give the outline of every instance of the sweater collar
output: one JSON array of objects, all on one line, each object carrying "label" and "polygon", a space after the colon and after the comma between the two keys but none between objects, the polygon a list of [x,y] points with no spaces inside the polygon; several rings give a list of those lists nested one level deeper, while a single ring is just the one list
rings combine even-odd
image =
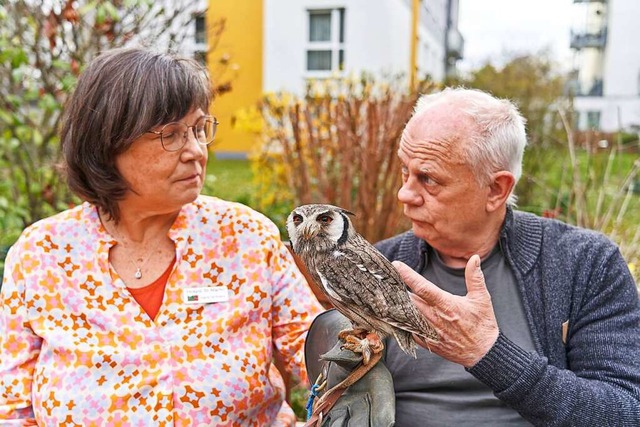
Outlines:
[{"label": "sweater collar", "polygon": [[[511,262],[512,267],[517,269],[523,276],[529,273],[534,266],[541,250],[542,238],[542,225],[538,218],[531,214],[514,210],[508,205],[499,239],[499,243],[506,256]],[[429,246],[426,241],[417,238],[413,232],[409,231],[402,237],[398,251],[398,259],[402,260],[416,271],[422,271],[428,259]]]}]

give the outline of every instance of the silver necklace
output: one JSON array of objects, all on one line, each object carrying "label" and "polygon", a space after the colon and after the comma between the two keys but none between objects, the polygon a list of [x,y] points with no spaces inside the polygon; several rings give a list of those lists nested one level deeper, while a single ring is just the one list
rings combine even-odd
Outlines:
[{"label": "silver necklace", "polygon": [[[127,257],[132,266],[136,269],[134,276],[135,279],[139,280],[143,277],[142,270],[144,266],[145,266],[152,256],[155,251],[159,246],[163,239],[159,239],[152,249],[149,252],[146,257],[140,257],[136,259],[137,265],[131,257]],[[116,234],[118,238],[115,240],[125,249],[127,249],[127,245],[123,236],[117,228],[115,224],[113,226],[114,234]]]},{"label": "silver necklace", "polygon": [[138,262],[142,262],[142,264],[138,265],[133,262],[133,260],[129,259],[131,263],[136,269],[135,273],[134,274],[134,278],[138,280],[142,278],[142,269],[146,264],[151,257],[155,248],[149,254],[146,258],[147,259],[139,258],[137,260]]},{"label": "silver necklace", "polygon": [[[143,268],[151,258],[156,249],[158,248],[162,239],[160,239],[149,252],[145,258],[140,257],[135,260],[139,263],[137,265],[132,258],[128,258],[130,263],[136,270],[134,274],[134,278],[138,280],[142,278],[142,270]],[[126,246],[123,242],[123,247],[127,248]]]}]

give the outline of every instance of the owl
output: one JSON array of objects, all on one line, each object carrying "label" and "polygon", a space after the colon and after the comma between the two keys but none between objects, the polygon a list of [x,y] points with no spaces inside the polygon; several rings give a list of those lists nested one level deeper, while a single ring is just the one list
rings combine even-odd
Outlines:
[{"label": "owl", "polygon": [[408,289],[391,263],[373,246],[355,230],[349,217],[352,213],[339,207],[325,204],[308,204],[294,209],[288,217],[286,225],[293,251],[297,254],[307,268],[309,273],[337,309],[352,322],[355,331],[375,332],[379,338],[377,345],[381,345],[381,340],[388,336],[393,336],[402,350],[407,354],[416,357],[416,344],[412,337],[413,333],[428,341],[437,341],[438,336],[435,330],[417,310],[409,298]]}]

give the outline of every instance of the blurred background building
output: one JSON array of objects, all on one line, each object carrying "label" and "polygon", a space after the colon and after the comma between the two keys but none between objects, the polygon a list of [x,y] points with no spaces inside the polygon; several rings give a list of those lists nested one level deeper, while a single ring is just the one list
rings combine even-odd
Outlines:
[{"label": "blurred background building", "polygon": [[575,26],[571,31],[571,48],[575,51],[573,71],[570,82],[571,92],[575,95],[574,106],[577,113],[577,125],[580,130],[594,129],[609,132],[623,130],[640,131],[640,49],[637,41],[640,18],[640,0],[573,0],[577,19]]},{"label": "blurred background building", "polygon": [[263,93],[285,91],[302,95],[309,79],[326,79],[356,75],[366,71],[376,76],[404,74],[405,78],[442,80],[456,72],[456,62],[463,56],[463,38],[458,29],[458,0],[244,0],[210,0],[206,14],[199,15],[195,22],[196,52],[204,52],[207,48],[206,22],[213,22],[221,18],[226,20],[224,31],[215,50],[216,54],[223,52],[226,57],[208,57],[210,67],[214,61],[231,60],[236,68],[232,91],[214,102],[214,112],[220,122],[218,141],[215,151],[218,157],[245,157],[256,137],[235,125],[238,112],[254,105]]}]

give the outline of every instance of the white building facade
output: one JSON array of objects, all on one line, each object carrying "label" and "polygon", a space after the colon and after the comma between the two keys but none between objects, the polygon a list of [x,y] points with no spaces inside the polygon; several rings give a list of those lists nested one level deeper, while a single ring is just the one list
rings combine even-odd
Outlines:
[{"label": "white building facade", "polygon": [[571,46],[575,53],[573,91],[575,96],[574,103],[578,116],[577,127],[582,130],[595,129],[607,132],[623,131],[640,132],[640,48],[638,44],[638,31],[640,19],[640,0],[573,0],[579,22],[572,31]]},{"label": "white building facade", "polygon": [[[263,89],[267,92],[284,90],[299,93],[303,91],[308,79],[326,78],[356,74],[365,71],[375,76],[404,74],[408,78],[411,65],[412,0],[264,0],[264,24]],[[447,74],[455,73],[455,62],[463,56],[463,39],[458,30],[458,0],[420,0],[416,57],[417,79],[429,76],[436,81],[442,81]]]}]

